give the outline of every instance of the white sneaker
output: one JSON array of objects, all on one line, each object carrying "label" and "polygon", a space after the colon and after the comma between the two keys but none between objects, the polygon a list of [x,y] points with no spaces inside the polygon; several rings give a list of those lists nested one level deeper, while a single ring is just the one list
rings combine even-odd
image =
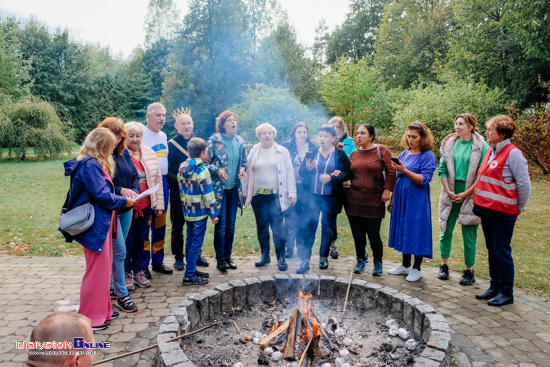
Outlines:
[{"label": "white sneaker", "polygon": [[401,263],[400,265],[392,269],[388,270],[388,274],[393,275],[407,275],[409,274],[411,270],[411,266],[407,267],[404,267]]},{"label": "white sneaker", "polygon": [[423,277],[422,271],[413,268],[410,272],[408,276],[406,278],[407,281],[411,282],[415,282],[419,280]]}]

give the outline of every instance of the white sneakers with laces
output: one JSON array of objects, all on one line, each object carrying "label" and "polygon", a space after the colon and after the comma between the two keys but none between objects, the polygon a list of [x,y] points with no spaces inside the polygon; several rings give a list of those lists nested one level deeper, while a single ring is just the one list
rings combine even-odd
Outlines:
[{"label": "white sneakers with laces", "polygon": [[388,270],[388,274],[393,275],[408,275],[410,272],[412,268],[411,266],[407,267],[404,267],[401,263],[400,265],[392,269]]},{"label": "white sneakers with laces", "polygon": [[419,280],[423,277],[422,271],[412,268],[412,269],[406,278],[407,281],[411,282],[415,282]]}]

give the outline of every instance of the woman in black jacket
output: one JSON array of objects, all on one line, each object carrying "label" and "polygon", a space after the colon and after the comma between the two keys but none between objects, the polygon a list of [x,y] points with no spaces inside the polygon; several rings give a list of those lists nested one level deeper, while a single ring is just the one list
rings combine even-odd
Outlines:
[{"label": "woman in black jacket", "polygon": [[298,173],[303,178],[304,190],[312,195],[312,207],[307,216],[303,218],[304,224],[303,237],[299,242],[298,250],[301,261],[297,274],[304,274],[309,268],[309,263],[320,213],[323,213],[321,222],[322,230],[320,252],[319,269],[328,269],[328,257],[331,243],[336,233],[336,218],[342,207],[342,183],[351,178],[349,158],[345,152],[332,144],[336,134],[333,126],[323,125],[319,130],[319,140],[320,146],[307,153]]},{"label": "woman in black jacket", "polygon": [[289,140],[280,144],[289,151],[294,170],[297,192],[297,203],[289,208],[283,213],[285,221],[286,243],[286,247],[285,256],[290,259],[293,255],[295,246],[298,241],[297,234],[302,233],[303,227],[303,222],[301,219],[305,213],[309,212],[307,205],[311,196],[304,190],[303,180],[299,173],[300,166],[305,159],[306,153],[316,147],[314,143],[309,139],[309,134],[307,126],[304,122],[297,122],[291,130]]}]

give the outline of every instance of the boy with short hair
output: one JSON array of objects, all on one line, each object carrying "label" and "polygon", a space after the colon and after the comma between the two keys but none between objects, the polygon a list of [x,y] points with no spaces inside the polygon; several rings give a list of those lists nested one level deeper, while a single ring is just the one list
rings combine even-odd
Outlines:
[{"label": "boy with short hair", "polygon": [[187,149],[190,157],[179,166],[178,181],[184,216],[187,223],[187,236],[185,252],[186,256],[186,261],[185,274],[183,280],[183,285],[202,285],[208,283],[208,273],[204,273],[196,270],[196,266],[198,258],[201,252],[206,230],[208,216],[210,216],[215,225],[218,221],[218,211],[216,207],[216,200],[211,177],[209,170],[204,166],[203,161],[208,159],[207,144],[203,139],[197,138],[193,138],[188,142]]}]

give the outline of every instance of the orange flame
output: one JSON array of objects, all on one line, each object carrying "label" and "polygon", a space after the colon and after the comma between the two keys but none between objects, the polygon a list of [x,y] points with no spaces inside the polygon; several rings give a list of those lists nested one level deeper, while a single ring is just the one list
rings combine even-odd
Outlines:
[{"label": "orange flame", "polygon": [[305,295],[300,290],[299,294],[300,300],[300,308],[303,314],[306,315],[310,313],[311,305],[312,294]]}]

